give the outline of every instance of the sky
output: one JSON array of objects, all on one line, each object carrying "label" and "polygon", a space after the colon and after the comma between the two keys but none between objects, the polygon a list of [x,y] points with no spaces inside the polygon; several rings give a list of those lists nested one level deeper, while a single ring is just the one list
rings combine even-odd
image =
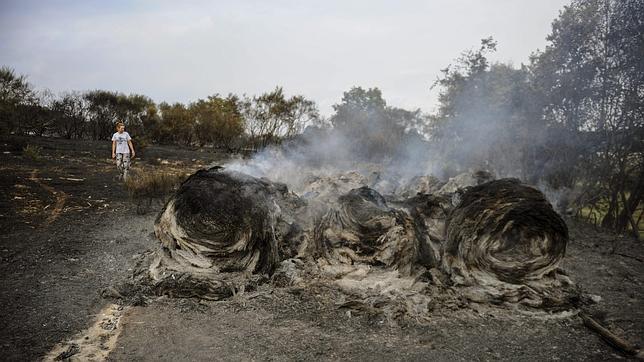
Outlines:
[{"label": "sky", "polygon": [[429,89],[442,70],[451,63],[464,51],[478,47],[481,38],[492,36],[498,41],[497,52],[490,57],[493,61],[510,62],[518,66],[526,62],[533,51],[544,48],[551,24],[568,0],[499,0],[381,1],[377,0],[271,1],[60,1],[0,0],[0,64],[27,76],[36,89],[48,89],[55,92],[100,89],[147,95],[157,102],[189,102],[215,94],[259,94],[281,85],[287,95],[301,94],[315,101],[324,116],[332,115],[332,105],[340,102],[343,93],[354,86],[379,87],[389,105],[430,112],[436,109],[438,89]]}]

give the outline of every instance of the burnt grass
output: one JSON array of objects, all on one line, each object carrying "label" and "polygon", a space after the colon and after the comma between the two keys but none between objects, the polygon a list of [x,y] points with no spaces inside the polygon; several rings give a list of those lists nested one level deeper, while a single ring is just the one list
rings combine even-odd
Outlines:
[{"label": "burnt grass", "polygon": [[[213,302],[163,297],[149,300],[146,306],[133,306],[119,325],[122,331],[110,360],[469,360],[611,360],[628,358],[613,349],[583,325],[579,317],[537,317],[504,309],[438,305],[429,323],[392,323],[380,314],[341,308],[334,299],[334,291],[323,286],[308,289],[274,288],[264,285],[254,291],[225,301]],[[153,234],[153,223],[163,200],[155,200],[146,214],[141,214],[122,183],[116,179],[116,170],[110,158],[110,143],[26,137],[0,137],[0,280],[1,360],[39,360],[56,344],[87,328],[99,310],[114,300],[100,294],[107,288],[128,279],[141,257],[158,246]],[[644,245],[636,240],[604,232],[567,219],[571,238],[562,268],[589,295],[599,296],[598,303],[585,307],[587,311],[617,335],[644,347]],[[165,146],[151,146],[139,153],[133,163],[134,173],[158,170],[189,173],[214,162],[220,162],[230,156],[220,153]],[[22,152],[28,144],[42,147],[37,157],[29,157]]]}]

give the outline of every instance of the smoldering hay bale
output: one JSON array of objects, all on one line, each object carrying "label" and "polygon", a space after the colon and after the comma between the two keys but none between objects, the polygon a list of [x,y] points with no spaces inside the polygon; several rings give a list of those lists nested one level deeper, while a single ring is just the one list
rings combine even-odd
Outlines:
[{"label": "smoldering hay bale", "polygon": [[[390,202],[375,190],[365,186],[347,190],[335,186],[326,187],[322,178],[314,180],[315,191],[301,198],[288,190],[285,185],[218,168],[199,171],[184,182],[157,218],[154,231],[163,246],[149,274],[165,293],[181,296],[202,296],[216,299],[226,297],[233,286],[261,275],[271,276],[275,271],[288,270],[278,284],[285,285],[293,277],[306,284],[306,278],[326,278],[357,290],[379,290],[378,278],[386,276],[387,293],[398,297],[424,294],[423,301],[433,297],[424,286],[442,272],[455,287],[476,302],[517,303],[538,307],[548,304],[564,305],[569,280],[558,274],[557,267],[565,251],[567,232],[565,224],[553,210],[540,192],[513,180],[492,181],[468,188],[456,198],[450,193],[432,195],[420,193],[410,198],[392,197]],[[421,280],[424,272],[430,268],[432,277]],[[461,200],[456,208],[452,200]]]},{"label": "smoldering hay bale", "polygon": [[572,284],[568,278],[557,273],[559,263],[564,256],[568,237],[567,226],[540,191],[522,184],[517,179],[503,179],[485,183],[465,189],[460,198],[460,204],[451,212],[447,222],[443,258],[443,265],[455,284],[470,287],[467,294],[476,299],[494,302],[510,301],[540,306],[564,304],[567,295],[564,290]]},{"label": "smoldering hay bale", "polygon": [[444,194],[457,192],[460,189],[477,185],[493,180],[494,178],[492,174],[486,171],[478,171],[470,173],[470,172],[463,173],[451,178],[444,184],[441,187],[438,191],[439,194]]},{"label": "smoldering hay bale", "polygon": [[405,182],[401,185],[395,190],[395,194],[405,198],[409,197],[413,197],[419,194],[433,194],[438,192],[445,183],[441,181],[437,178],[432,176],[415,176]]},{"label": "smoldering hay bale", "polygon": [[352,190],[338,198],[340,206],[336,209],[331,209],[322,219],[316,231],[316,239],[327,252],[331,253],[331,258],[343,260],[348,263],[357,262],[394,268],[403,274],[410,274],[414,263],[417,258],[418,242],[413,225],[413,221],[403,212],[389,207],[384,199],[378,192],[365,186],[357,189]]},{"label": "smoldering hay bale", "polygon": [[286,186],[234,172],[225,171],[220,168],[199,171],[188,178],[166,205],[155,222],[155,233],[164,248],[152,269],[153,279],[160,281],[166,277],[176,280],[178,275],[191,275],[184,278],[187,285],[195,285],[207,292],[208,278],[212,279],[216,290],[221,281],[213,276],[225,272],[270,273],[281,260],[292,256],[293,251],[281,241],[291,230],[291,213],[295,212],[300,205],[298,197],[289,193]]},{"label": "smoldering hay bale", "polygon": [[405,210],[413,220],[413,224],[418,241],[418,257],[416,262],[429,269],[439,267],[441,263],[443,243],[445,232],[445,224],[448,216],[453,206],[451,202],[451,197],[444,195],[435,195],[421,193],[401,201],[394,205]]}]

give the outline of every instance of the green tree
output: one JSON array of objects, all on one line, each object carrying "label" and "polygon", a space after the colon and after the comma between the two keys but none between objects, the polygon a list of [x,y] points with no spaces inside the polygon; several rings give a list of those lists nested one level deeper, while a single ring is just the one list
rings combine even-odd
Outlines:
[{"label": "green tree", "polygon": [[368,160],[381,160],[386,157],[393,157],[401,150],[409,130],[422,128],[425,120],[420,110],[410,111],[395,107],[387,106],[380,89],[376,88],[363,89],[362,87],[354,87],[344,93],[341,102],[333,106],[335,112],[329,120],[335,129],[351,141],[350,150],[357,157]]},{"label": "green tree", "polygon": [[260,148],[275,143],[279,143],[282,139],[289,138],[302,131],[306,125],[316,122],[320,117],[315,103],[302,96],[294,96],[287,98],[280,86],[271,91],[255,97],[244,97],[239,103],[241,111],[245,121],[246,129],[253,148]]},{"label": "green tree", "polygon": [[162,129],[160,113],[156,104],[152,103],[147,106],[145,113],[141,117],[141,125],[143,129],[143,132],[147,140],[153,142],[160,142],[162,135],[161,136]]},{"label": "green tree", "polygon": [[56,134],[68,139],[75,138],[82,138],[86,130],[87,108],[87,103],[84,97],[78,92],[64,93],[61,98],[53,101],[51,105],[51,110],[54,115],[56,130]]},{"label": "green tree", "polygon": [[35,105],[37,105],[36,96],[31,85],[27,81],[27,77],[23,75],[18,75],[9,67],[4,66],[0,68],[0,131],[8,133],[22,133],[25,131],[23,122],[26,117],[31,117],[30,112]]},{"label": "green tree", "polygon": [[143,124],[143,120],[147,118],[147,111],[157,112],[154,108],[155,104],[149,97],[137,94],[124,95],[120,94],[118,101],[118,118],[123,121],[131,132],[136,134],[143,135],[145,130]]},{"label": "green tree", "polygon": [[92,139],[96,140],[103,139],[109,139],[114,129],[114,125],[118,120],[118,93],[101,90],[94,90],[85,94],[85,98],[88,103],[88,122],[89,133]]},{"label": "green tree", "polygon": [[612,228],[619,232],[625,231],[629,225],[634,232],[637,228],[632,216],[643,201],[644,158],[642,154],[644,134],[644,29],[644,3],[636,0],[576,0],[566,7],[555,21],[545,50],[533,56],[534,82],[545,98],[544,117],[547,122],[565,131],[571,150],[560,157],[568,158],[575,184],[581,184],[583,192],[578,202],[581,206],[600,208],[607,204],[601,223],[604,227]]},{"label": "green tree", "polygon": [[431,133],[434,140],[439,146],[440,153],[454,172],[461,172],[468,169],[488,169],[502,176],[511,176],[520,177],[536,182],[536,175],[545,170],[538,170],[537,147],[543,143],[545,125],[541,120],[541,101],[531,86],[529,70],[524,66],[517,68],[510,65],[498,63],[490,64],[486,55],[496,50],[496,43],[491,37],[481,40],[481,45],[478,49],[464,52],[454,65],[442,70],[443,75],[434,83],[434,87],[440,88],[438,112],[432,118]]},{"label": "green tree", "polygon": [[96,90],[85,93],[85,99],[88,103],[88,117],[90,133],[92,139],[106,139],[110,137],[113,132],[115,123],[119,121],[123,121],[130,132],[138,134],[144,130],[143,123],[143,119],[147,116],[146,112],[155,104],[146,96],[136,94],[126,95],[121,93],[101,90]]},{"label": "green tree", "polygon": [[188,145],[192,145],[195,138],[194,128],[195,124],[194,118],[188,107],[181,103],[175,103],[171,105],[164,102],[159,105],[159,109],[161,117],[159,139],[163,143],[170,143]]},{"label": "green tree", "polygon": [[244,123],[238,105],[238,100],[233,94],[224,99],[218,95],[210,96],[205,100],[198,100],[190,105],[190,109],[195,121],[195,134],[197,139],[202,146],[208,144],[213,144],[230,150],[234,144],[244,132]]}]

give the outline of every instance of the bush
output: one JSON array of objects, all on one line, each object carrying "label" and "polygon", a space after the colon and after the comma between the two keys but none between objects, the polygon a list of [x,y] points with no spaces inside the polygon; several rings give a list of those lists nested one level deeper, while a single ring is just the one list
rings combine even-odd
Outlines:
[{"label": "bush", "polygon": [[142,155],[144,154],[144,150],[148,147],[150,143],[147,137],[143,136],[144,137],[140,137],[135,140],[134,139],[134,144],[136,152]]},{"label": "bush", "polygon": [[23,148],[23,155],[24,155],[30,159],[36,161],[42,159],[42,147],[40,146],[29,144]]},{"label": "bush", "polygon": [[125,186],[128,192],[130,198],[137,206],[137,212],[141,214],[145,213],[152,203],[153,199],[161,199],[173,192],[186,177],[182,174],[174,174],[166,172],[148,172],[138,175],[134,175],[128,178],[125,182]]}]

